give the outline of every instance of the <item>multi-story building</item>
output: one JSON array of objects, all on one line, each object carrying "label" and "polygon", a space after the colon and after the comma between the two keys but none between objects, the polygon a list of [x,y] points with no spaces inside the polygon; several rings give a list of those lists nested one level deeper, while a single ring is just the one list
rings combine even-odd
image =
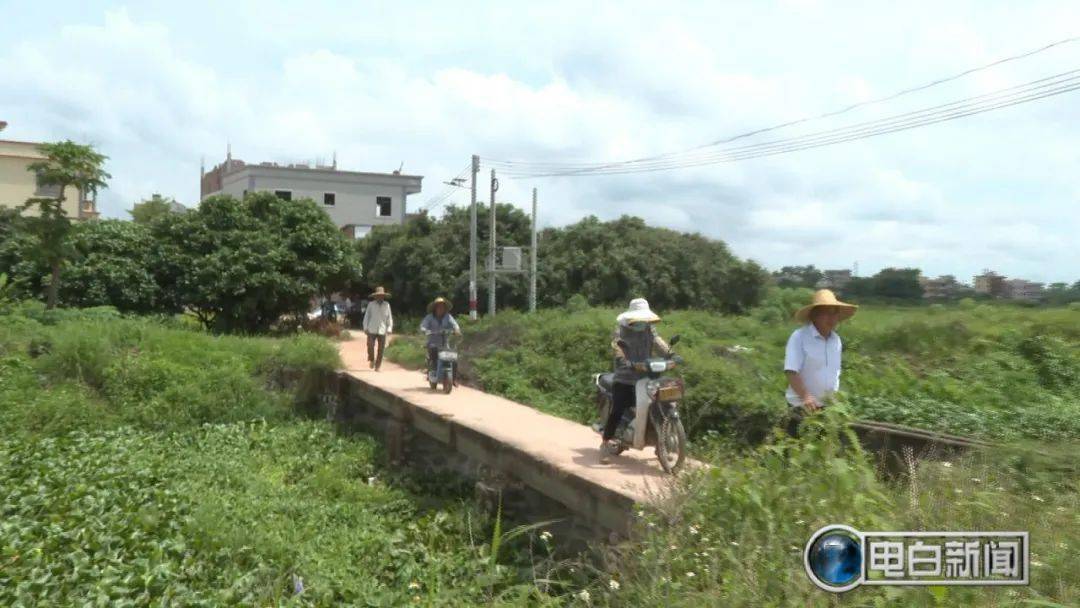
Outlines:
[{"label": "multi-story building", "polygon": [[975,276],[973,280],[974,289],[976,293],[998,297],[1006,295],[1005,277],[991,270],[984,270],[982,274]]},{"label": "multi-story building", "polygon": [[949,299],[956,298],[971,292],[971,287],[963,284],[957,281],[954,275],[943,275],[936,278],[926,277],[919,275],[919,283],[923,290],[923,297],[926,299]]},{"label": "multi-story building", "polygon": [[[39,184],[35,173],[29,170],[30,164],[47,159],[39,147],[40,143],[4,140],[0,140],[0,207],[19,207],[32,197],[57,197],[60,189],[54,186],[43,186]],[[63,208],[69,218],[82,220],[98,217],[95,199],[86,196],[75,187],[70,186],[64,190],[65,198]],[[24,213],[31,215],[36,213],[36,209],[30,208]]]},{"label": "multi-story building", "polygon": [[1044,289],[1044,283],[1029,281],[1022,279],[1009,279],[1005,281],[1005,297],[1015,300],[1036,301],[1042,297]]},{"label": "multi-story building", "polygon": [[269,191],[287,200],[313,199],[345,233],[354,238],[365,236],[373,226],[404,223],[407,197],[421,191],[422,176],[387,173],[360,172],[339,170],[336,161],[330,166],[315,164],[280,164],[267,162],[251,164],[232,158],[230,152],[224,162],[210,170],[201,172],[200,200],[221,193],[242,197],[250,192]]}]

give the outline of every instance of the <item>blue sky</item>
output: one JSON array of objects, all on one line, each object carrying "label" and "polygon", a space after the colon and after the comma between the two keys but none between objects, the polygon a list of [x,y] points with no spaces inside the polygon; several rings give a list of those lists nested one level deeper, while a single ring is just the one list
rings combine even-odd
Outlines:
[{"label": "blue sky", "polygon": [[[0,0],[0,118],[11,124],[2,137],[26,140],[74,139],[94,143],[109,156],[113,178],[99,205],[106,215],[120,217],[138,200],[157,191],[191,205],[197,200],[200,157],[219,163],[229,141],[236,156],[250,161],[328,158],[335,150],[342,168],[388,172],[404,162],[405,171],[425,175],[425,191],[409,200],[413,209],[444,190],[441,182],[461,172],[473,152],[492,158],[551,160],[610,160],[685,149],[731,134],[844,107],[1080,33],[1080,6],[1074,2],[818,2],[632,3],[532,2],[399,4],[355,2],[39,2]],[[1079,92],[974,117],[868,140],[750,161],[666,172],[588,178],[502,179],[501,197],[526,208],[531,187],[539,187],[542,224],[559,226],[591,213],[606,219],[630,212],[655,223],[723,239],[739,254],[775,268],[788,263],[848,268],[857,261],[862,275],[886,266],[917,265],[930,274],[952,273],[965,280],[984,268],[1040,281],[1080,280],[1080,147]],[[914,110],[1080,67],[1080,41],[900,99],[777,133],[788,136]],[[464,190],[450,200],[466,202]]]}]

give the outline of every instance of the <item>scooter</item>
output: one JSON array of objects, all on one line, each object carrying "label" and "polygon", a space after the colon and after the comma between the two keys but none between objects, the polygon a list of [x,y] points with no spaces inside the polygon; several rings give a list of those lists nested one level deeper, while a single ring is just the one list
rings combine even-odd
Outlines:
[{"label": "scooter", "polygon": [[450,394],[455,383],[454,377],[458,354],[451,346],[450,337],[454,332],[444,329],[441,333],[444,337],[443,345],[439,350],[435,361],[428,360],[427,374],[430,390],[436,390],[441,381],[443,393]]},{"label": "scooter", "polygon": [[[686,433],[678,412],[678,401],[684,396],[684,381],[678,377],[663,376],[682,362],[682,358],[669,352],[668,356],[648,359],[637,364],[639,370],[647,374],[635,383],[636,408],[628,409],[618,424],[613,438],[616,454],[620,454],[627,449],[643,449],[648,446],[655,446],[656,455],[664,471],[670,474],[678,473],[684,462],[687,442]],[[599,422],[592,427],[600,434],[613,406],[612,388],[614,381],[614,373],[595,374],[594,381],[597,388],[597,410]],[[672,348],[681,338],[675,335],[669,343]],[[619,346],[627,347],[621,340]]]}]

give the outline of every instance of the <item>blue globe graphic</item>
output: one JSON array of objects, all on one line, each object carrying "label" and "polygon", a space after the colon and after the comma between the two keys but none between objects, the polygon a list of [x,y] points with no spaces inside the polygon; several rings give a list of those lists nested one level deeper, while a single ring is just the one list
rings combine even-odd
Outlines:
[{"label": "blue globe graphic", "polygon": [[812,546],[809,558],[811,568],[816,576],[825,583],[834,586],[844,586],[855,580],[860,574],[862,566],[861,548],[856,540],[845,534],[831,533],[818,538]]}]

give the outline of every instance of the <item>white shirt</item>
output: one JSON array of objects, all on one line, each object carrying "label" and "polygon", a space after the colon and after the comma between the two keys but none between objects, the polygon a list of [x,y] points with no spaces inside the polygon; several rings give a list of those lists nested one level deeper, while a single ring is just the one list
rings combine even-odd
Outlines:
[{"label": "white shirt", "polygon": [[363,322],[363,329],[366,334],[373,335],[383,335],[392,333],[393,326],[393,322],[390,304],[385,300],[381,301],[375,300],[371,300],[367,306]]},{"label": "white shirt", "polygon": [[[821,404],[826,397],[839,390],[839,380],[841,368],[842,343],[838,334],[834,331],[825,339],[811,322],[793,331],[786,345],[784,367],[785,371],[793,371],[798,373],[802,379],[809,394],[814,396]],[[802,406],[802,401],[789,384],[786,393],[787,402],[793,406]]]}]

